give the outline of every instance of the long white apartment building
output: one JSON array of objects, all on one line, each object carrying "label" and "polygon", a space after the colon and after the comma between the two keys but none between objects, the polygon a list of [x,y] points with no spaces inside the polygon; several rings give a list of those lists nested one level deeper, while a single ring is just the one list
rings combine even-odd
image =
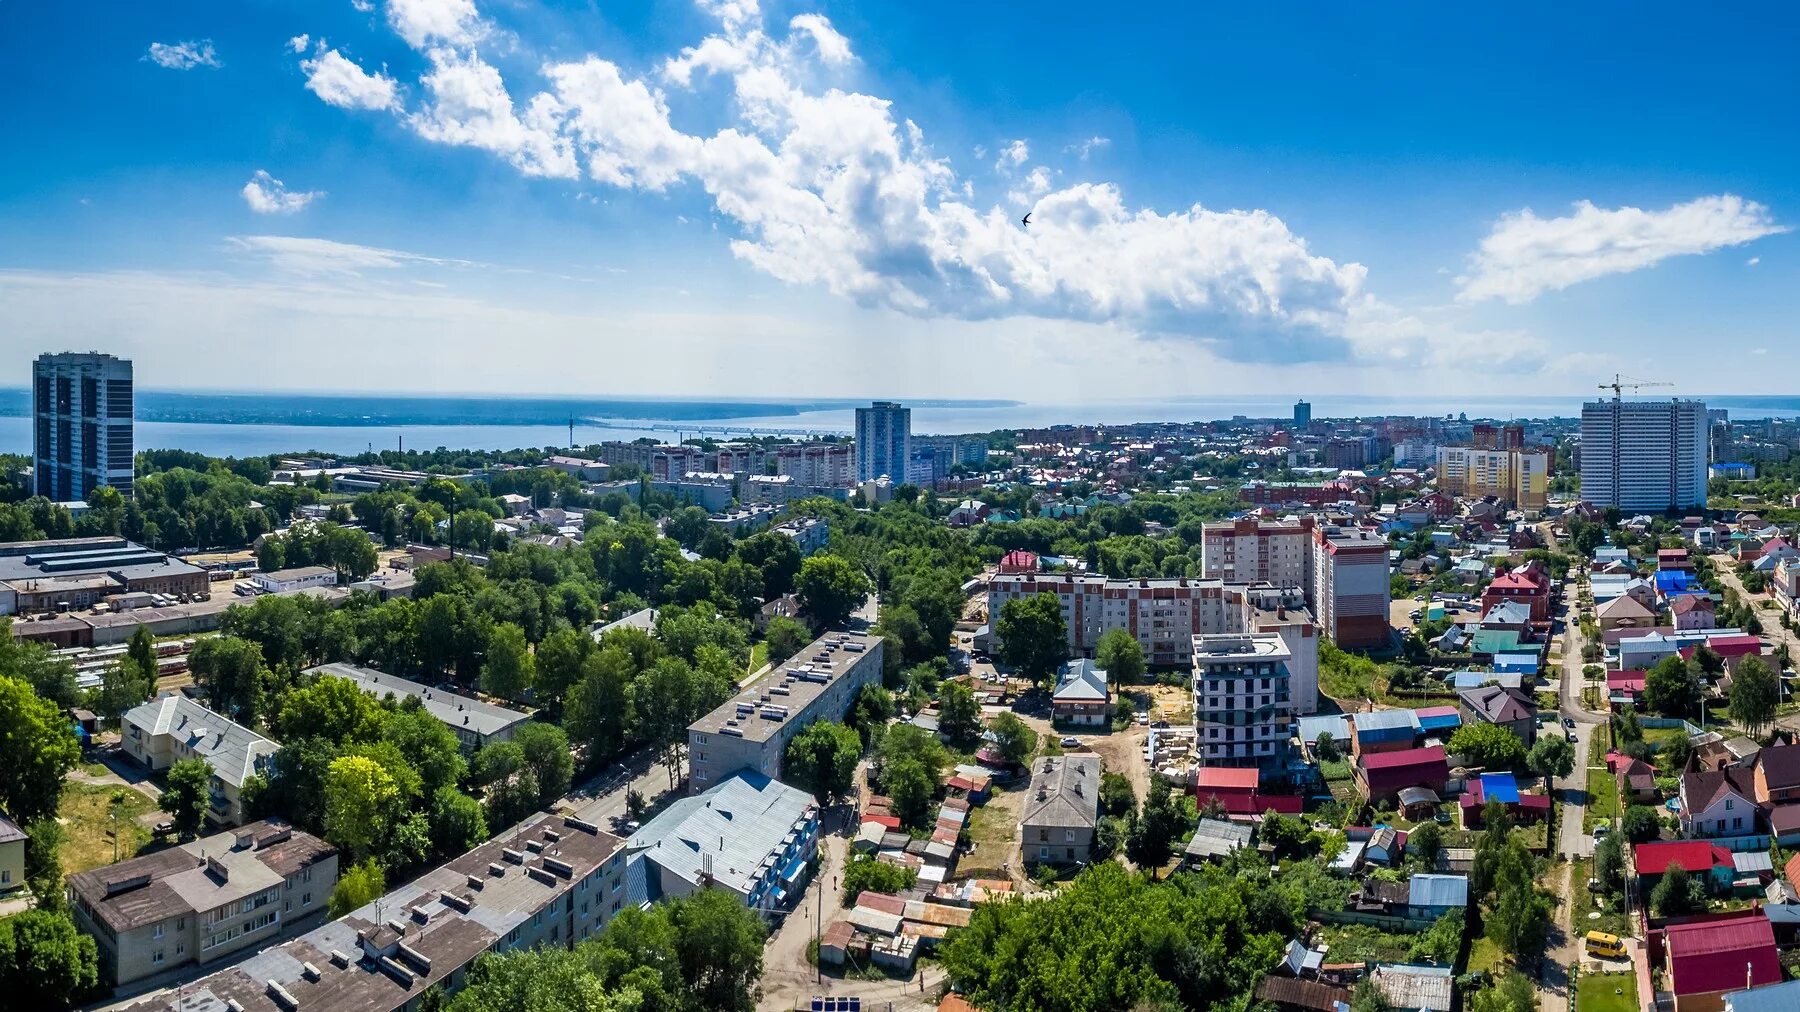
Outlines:
[{"label": "long white apartment building", "polygon": [[1313,710],[1296,699],[1295,656],[1286,638],[1275,632],[1199,635],[1192,639],[1194,720],[1199,758],[1208,766],[1277,768],[1288,759],[1298,715]]},{"label": "long white apartment building", "polygon": [[[1315,711],[1317,698],[1317,626],[1298,589],[1263,585],[1228,584],[1214,579],[1123,579],[1092,575],[1030,573],[996,575],[989,580],[990,630],[1008,601],[1041,593],[1054,593],[1061,602],[1071,656],[1092,657],[1103,634],[1115,628],[1127,629],[1138,641],[1148,664],[1161,667],[1191,666],[1197,636],[1228,634],[1274,634],[1287,643],[1291,656],[1290,692],[1301,714]],[[997,646],[997,638],[989,631],[987,645]]]},{"label": "long white apartment building", "polygon": [[1617,399],[1584,403],[1582,412],[1580,462],[1582,499],[1599,507],[1613,506],[1627,513],[1685,510],[1706,505],[1709,455],[1709,422],[1705,403],[1694,400],[1629,401]]}]

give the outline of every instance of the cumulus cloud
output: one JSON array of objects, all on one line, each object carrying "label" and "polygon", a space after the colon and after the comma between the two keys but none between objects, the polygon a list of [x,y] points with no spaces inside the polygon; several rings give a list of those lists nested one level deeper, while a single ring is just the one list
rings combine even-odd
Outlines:
[{"label": "cumulus cloud", "polygon": [[1570,215],[1541,219],[1529,208],[1502,216],[1470,259],[1470,271],[1458,279],[1461,302],[1498,298],[1513,303],[1526,303],[1539,295],[1599,277],[1645,269],[1673,256],[1700,254],[1740,245],[1789,229],[1775,222],[1765,206],[1730,194],[1703,197],[1656,212],[1629,206],[1605,210],[1588,201],[1576,202]]},{"label": "cumulus cloud", "polygon": [[476,42],[487,33],[486,25],[480,17],[472,0],[388,0],[387,7],[388,22],[395,32],[411,47],[422,50],[433,44],[463,46]]},{"label": "cumulus cloud", "polygon": [[[849,44],[823,16],[807,14],[771,28],[753,0],[698,0],[720,28],[640,75],[598,56],[544,63],[531,84],[507,80],[479,51],[493,32],[467,1],[389,5],[389,24],[428,58],[416,103],[396,111],[424,139],[488,151],[528,174],[651,192],[688,184],[705,192],[734,236],[729,249],[743,262],[785,283],[824,288],[863,305],[934,320],[1026,320],[1114,326],[1139,336],[1197,343],[1226,358],[1245,360],[1457,361],[1466,354],[1518,369],[1540,360],[1543,348],[1522,335],[1462,334],[1452,325],[1402,314],[1365,292],[1365,267],[1319,254],[1269,210],[1212,208],[1198,202],[1167,210],[1131,206],[1118,186],[1093,180],[1060,186],[1049,169],[1029,165],[1030,145],[1022,138],[1002,146],[995,168],[1006,180],[1009,205],[978,203],[973,182],[935,153],[918,125],[896,115],[889,100],[830,84],[832,68],[853,59]],[[698,104],[724,126],[711,132],[683,128],[670,111]],[[710,108],[711,80],[728,85],[728,107]],[[391,80],[367,108],[399,102]],[[1075,147],[1088,154],[1106,143],[1097,136]],[[1021,207],[1033,215],[1029,230],[1017,225]]]},{"label": "cumulus cloud", "polygon": [[267,170],[258,169],[240,192],[251,210],[263,214],[294,214],[325,195],[323,191],[289,191],[281,180],[274,178]]},{"label": "cumulus cloud", "polygon": [[288,45],[291,51],[296,54],[300,54],[306,52],[310,42],[310,35],[304,33],[290,38]]},{"label": "cumulus cloud", "polygon": [[306,87],[328,104],[348,109],[384,109],[397,107],[399,101],[396,80],[382,73],[369,73],[334,49],[326,49],[321,41],[318,54],[313,58],[300,61],[300,67],[307,74]]},{"label": "cumulus cloud", "polygon": [[195,41],[190,40],[172,44],[158,42],[150,44],[145,59],[166,69],[187,70],[202,66],[213,68],[223,66],[217,57],[211,39]]},{"label": "cumulus cloud", "polygon": [[416,265],[465,267],[474,265],[471,261],[442,258],[396,250],[310,237],[268,235],[230,236],[226,241],[227,248],[259,260],[287,273],[314,276],[354,276],[370,270],[387,270]]}]

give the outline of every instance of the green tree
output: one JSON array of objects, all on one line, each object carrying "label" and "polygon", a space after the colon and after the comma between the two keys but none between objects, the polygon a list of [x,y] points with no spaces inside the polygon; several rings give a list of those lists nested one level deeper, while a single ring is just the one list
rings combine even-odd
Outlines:
[{"label": "green tree", "polygon": [[1112,772],[1105,772],[1102,777],[1099,795],[1099,810],[1102,815],[1122,817],[1134,811],[1137,806],[1137,800],[1130,779],[1123,774]]},{"label": "green tree", "polygon": [[0,675],[0,743],[4,743],[5,763],[0,765],[0,810],[8,814],[16,824],[24,825],[55,813],[61,795],[64,777],[80,761],[80,747],[70,725],[53,703],[39,697],[25,680]]},{"label": "green tree", "polygon": [[536,669],[535,697],[538,702],[553,706],[560,712],[567,694],[584,677],[588,660],[599,650],[593,636],[584,630],[566,627],[554,630],[537,645],[535,657]]},{"label": "green tree", "polygon": [[378,551],[367,533],[356,528],[341,526],[333,526],[326,535],[326,554],[330,565],[337,571],[339,582],[354,582],[364,579],[374,572],[378,564]]},{"label": "green tree", "polygon": [[1661,821],[1656,810],[1652,806],[1632,804],[1626,808],[1621,822],[1622,831],[1631,842],[1636,843],[1648,842],[1657,838],[1661,828]]},{"label": "green tree", "polygon": [[871,588],[867,577],[854,563],[837,555],[818,554],[802,561],[795,583],[795,591],[802,612],[819,628],[830,628],[842,624],[867,596]]},{"label": "green tree", "polygon": [[1694,878],[1678,864],[1671,864],[1650,894],[1651,907],[1661,917],[1673,917],[1702,912],[1706,909],[1706,899],[1704,885],[1700,880]]},{"label": "green tree", "polygon": [[1413,830],[1408,841],[1410,848],[1416,852],[1427,870],[1435,868],[1437,859],[1443,848],[1443,831],[1436,823],[1428,821],[1421,824]]},{"label": "green tree", "polygon": [[418,797],[431,798],[441,787],[457,785],[467,773],[467,763],[462,754],[460,742],[448,726],[434,717],[410,698],[398,711],[390,715],[382,725],[382,740],[394,746],[406,765],[417,771],[420,779]]},{"label": "green tree", "polygon": [[821,803],[833,804],[849,796],[854,787],[856,769],[862,750],[862,741],[855,731],[839,723],[821,720],[813,722],[789,740],[782,767],[783,777],[797,785],[812,790]]},{"label": "green tree", "polygon": [[1541,735],[1532,746],[1527,756],[1527,766],[1533,772],[1547,780],[1552,777],[1565,778],[1573,773],[1575,758],[1575,747],[1564,738],[1556,735]]},{"label": "green tree", "polygon": [[449,784],[438,788],[432,799],[432,806],[429,818],[431,839],[434,850],[440,855],[448,857],[465,853],[487,840],[488,830],[483,810],[478,801]]},{"label": "green tree", "polygon": [[[484,952],[471,966],[466,985],[444,1007],[442,1012],[647,1012],[655,1006],[645,1004],[642,993],[634,987],[606,989],[583,952],[551,948],[536,948],[505,953]],[[431,1012],[428,1004],[421,1012]]]},{"label": "green tree", "polygon": [[385,893],[386,880],[382,868],[372,858],[352,865],[341,873],[329,899],[328,911],[333,918],[341,917],[374,901]]},{"label": "green tree", "polygon": [[635,671],[631,655],[623,646],[607,645],[584,661],[581,679],[568,696],[566,703],[565,723],[572,741],[585,750],[585,758],[589,768],[596,768],[623,750],[628,732],[635,724],[630,688]]},{"label": "green tree", "polygon": [[846,907],[853,906],[862,892],[867,891],[890,894],[900,893],[912,888],[916,884],[917,873],[911,869],[879,860],[871,855],[858,853],[852,856],[845,866],[843,876],[843,902]]},{"label": "green tree", "polygon": [[1661,660],[1645,674],[1645,703],[1652,711],[1670,716],[1693,716],[1700,702],[1700,684],[1693,665],[1677,655],[1672,655]]},{"label": "green tree", "polygon": [[534,658],[530,651],[523,629],[510,622],[498,622],[493,627],[486,642],[486,656],[481,668],[480,680],[483,691],[491,695],[510,700],[521,700],[534,683],[536,671]]},{"label": "green tree", "polygon": [[1779,700],[1779,685],[1775,671],[1759,657],[1751,656],[1742,659],[1732,676],[1729,697],[1729,712],[1732,718],[1754,736],[1759,736],[1773,721]]},{"label": "green tree", "polygon": [[1146,666],[1141,646],[1136,638],[1122,627],[1109,630],[1101,636],[1096,648],[1096,664],[1107,672],[1109,684],[1124,685],[1141,681],[1145,674]]},{"label": "green tree", "polygon": [[103,669],[99,688],[94,691],[91,704],[96,713],[110,726],[118,726],[123,714],[149,699],[154,691],[154,679],[127,656]]},{"label": "green tree", "polygon": [[25,868],[25,880],[40,908],[53,905],[64,897],[61,849],[67,838],[66,832],[55,817],[45,817],[31,823],[26,827]]},{"label": "green tree", "polygon": [[778,665],[799,653],[811,640],[811,634],[802,623],[786,616],[778,616],[770,620],[765,630],[765,638],[769,663]]},{"label": "green tree", "polygon": [[158,799],[158,805],[161,810],[170,814],[176,831],[182,839],[192,839],[204,824],[205,813],[210,805],[211,782],[214,770],[206,759],[196,757],[175,761],[168,769],[165,786]]},{"label": "green tree", "polygon": [[1516,956],[1533,951],[1542,943],[1548,928],[1552,899],[1536,887],[1534,861],[1521,842],[1514,839],[1502,853],[1495,874],[1494,901],[1485,918],[1487,933],[1503,950]]},{"label": "green tree", "polygon": [[256,726],[262,718],[269,674],[257,643],[234,636],[226,635],[200,639],[189,653],[189,661],[195,680],[205,691],[211,708],[247,726]]},{"label": "green tree", "polygon": [[547,807],[555,800],[568,792],[573,776],[573,759],[566,733],[559,727],[539,722],[521,724],[514,733],[513,742],[520,747],[526,764],[536,778],[540,792],[536,801],[539,807]]},{"label": "green tree", "polygon": [[1175,796],[1168,778],[1153,773],[1147,794],[1131,827],[1126,844],[1127,855],[1133,863],[1154,873],[1170,860],[1177,844],[1193,831],[1196,820],[1191,798]]},{"label": "green tree", "polygon": [[1455,755],[1465,757],[1472,765],[1496,769],[1513,769],[1522,766],[1526,757],[1526,748],[1519,736],[1506,727],[1482,722],[1466,723],[1458,728],[1448,743],[1449,751]]},{"label": "green tree", "polygon": [[63,910],[32,909],[0,921],[0,981],[6,986],[7,1006],[30,1010],[72,1008],[99,984],[97,946],[93,938],[78,931],[69,914]]},{"label": "green tree", "polygon": [[1414,936],[1407,955],[1412,960],[1447,966],[1454,963],[1461,946],[1465,929],[1466,916],[1464,911],[1458,910],[1443,914],[1425,931]]},{"label": "green tree", "polygon": [[1017,716],[1009,711],[1003,711],[994,718],[989,727],[995,735],[995,748],[1006,762],[1022,765],[1028,763],[1036,753],[1039,741],[1038,733]]},{"label": "green tree", "polygon": [[883,771],[881,783],[884,793],[890,798],[893,812],[908,826],[922,826],[928,805],[935,792],[935,782],[919,759],[908,756],[889,763]]},{"label": "green tree", "polygon": [[1001,656],[1003,660],[1031,682],[1042,684],[1052,677],[1067,656],[1067,628],[1057,595],[1041,593],[1030,597],[1012,599],[1003,604],[995,630],[1002,640]]},{"label": "green tree", "polygon": [[1530,977],[1521,972],[1514,970],[1499,977],[1492,986],[1475,991],[1469,999],[1469,1012],[1533,1012],[1537,1007],[1537,994]]},{"label": "green tree", "polygon": [[1620,891],[1624,886],[1624,853],[1622,837],[1616,834],[1611,834],[1604,837],[1595,845],[1594,856],[1594,873],[1602,888],[1610,893]]},{"label": "green tree", "polygon": [[360,756],[344,756],[331,761],[324,785],[325,829],[328,840],[350,855],[353,860],[361,860],[384,837],[393,817],[395,804],[400,798],[400,790],[391,774],[374,760]]},{"label": "green tree", "polygon": [[945,681],[941,687],[939,701],[939,729],[950,741],[966,746],[978,739],[982,729],[980,704],[967,684],[956,681]]},{"label": "green tree", "polygon": [[283,742],[316,737],[336,745],[379,741],[389,713],[373,695],[366,693],[349,679],[325,675],[305,686],[290,690],[282,699],[277,722]]},{"label": "green tree", "polygon": [[760,917],[727,891],[704,889],[670,906],[669,915],[691,1008],[732,1012],[746,1012],[754,1008],[762,973],[766,929]]}]

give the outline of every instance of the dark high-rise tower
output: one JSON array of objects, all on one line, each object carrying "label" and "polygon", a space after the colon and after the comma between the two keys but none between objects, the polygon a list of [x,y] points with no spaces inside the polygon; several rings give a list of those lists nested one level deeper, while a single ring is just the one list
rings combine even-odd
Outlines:
[{"label": "dark high-rise tower", "polygon": [[1310,403],[1304,400],[1298,400],[1294,407],[1293,416],[1295,428],[1306,429],[1310,424],[1312,416],[1312,411]]},{"label": "dark high-rise tower", "polygon": [[84,501],[100,486],[111,486],[127,496],[132,495],[134,459],[133,420],[133,373],[131,361],[99,353],[44,354],[35,359],[33,373],[34,461],[34,491],[57,502]]}]

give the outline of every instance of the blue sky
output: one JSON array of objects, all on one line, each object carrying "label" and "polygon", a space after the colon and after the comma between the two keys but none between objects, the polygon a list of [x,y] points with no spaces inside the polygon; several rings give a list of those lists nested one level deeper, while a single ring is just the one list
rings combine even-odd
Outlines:
[{"label": "blue sky", "polygon": [[715,0],[556,4],[514,0],[241,2],[118,6],[103,21],[72,5],[0,3],[0,67],[13,100],[0,108],[10,154],[0,161],[0,348],[19,365],[47,347],[98,348],[132,356],[146,387],[682,395],[1004,396],[1077,401],[1188,394],[1443,391],[1581,393],[1613,370],[1680,383],[1679,393],[1783,392],[1771,361],[1789,347],[1795,278],[1797,19],[1784,9],[1536,5],[1479,13],[1422,4],[1326,11],[1272,5],[824,4]]}]

